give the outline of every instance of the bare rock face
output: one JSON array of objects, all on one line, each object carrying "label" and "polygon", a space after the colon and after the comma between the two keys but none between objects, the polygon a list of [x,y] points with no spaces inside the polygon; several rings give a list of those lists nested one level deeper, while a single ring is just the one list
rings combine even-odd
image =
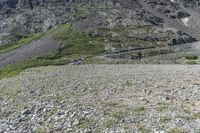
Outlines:
[{"label": "bare rock face", "polygon": [[80,3],[80,4],[84,1],[74,0],[22,0],[1,0],[0,3],[0,45],[6,45],[11,43],[15,41],[16,37],[15,33],[22,35],[20,36],[27,35],[27,34],[40,32],[48,30],[50,28],[54,27],[59,24],[68,22],[70,18],[70,14],[72,11],[72,7],[71,9],[70,4],[75,3]]},{"label": "bare rock face", "polygon": [[[149,26],[153,28],[156,32],[162,29],[166,34],[168,29],[179,38],[188,38],[185,40],[191,40],[200,39],[199,33],[200,29],[199,13],[194,9],[198,9],[199,5],[199,1],[177,0],[172,1],[168,0],[0,0],[0,45],[6,45],[11,43],[16,40],[15,33],[17,33],[23,36],[32,33],[42,32],[61,24],[69,22],[73,22],[74,27],[79,28],[85,30],[93,30],[97,27],[101,26],[105,26],[108,28],[114,28],[120,26],[129,28],[132,27],[140,27]],[[167,42],[177,42],[172,40],[167,33],[165,37]],[[178,35],[178,31],[184,32],[184,35]],[[134,38],[140,38],[145,36],[139,34],[139,37]],[[185,42],[189,41],[179,41],[177,44]],[[156,38],[161,38],[158,36],[156,37],[153,35]]]},{"label": "bare rock face", "polygon": [[33,9],[33,4],[37,4],[39,4],[39,1],[35,0],[34,3],[33,2],[32,0],[19,0],[17,4],[17,9],[24,8],[28,8]]},{"label": "bare rock face", "polygon": [[11,8],[15,8],[17,3],[18,3],[18,0],[1,0],[0,3],[0,9],[2,9],[6,7]]},{"label": "bare rock face", "polygon": [[179,0],[176,2],[184,5],[187,7],[193,8],[197,8],[195,7],[199,8],[200,4],[200,1],[198,0]]},{"label": "bare rock face", "polygon": [[18,2],[18,0],[1,0],[0,3],[0,20],[3,19],[4,16],[7,17],[13,13],[15,12],[16,5]]}]

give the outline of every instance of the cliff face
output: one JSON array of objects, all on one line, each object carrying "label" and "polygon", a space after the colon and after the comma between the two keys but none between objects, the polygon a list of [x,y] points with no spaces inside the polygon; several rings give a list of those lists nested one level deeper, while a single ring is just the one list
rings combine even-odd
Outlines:
[{"label": "cliff face", "polygon": [[2,18],[7,17],[10,15],[15,12],[16,6],[18,2],[18,0],[1,0],[0,3],[0,19],[4,19]]},{"label": "cliff face", "polygon": [[72,3],[77,3],[82,4],[85,2],[82,0],[83,1],[77,0],[25,0],[1,0],[0,3],[0,45],[5,45],[13,42],[16,40],[15,36],[16,33],[21,35],[22,36],[33,33],[42,32],[40,31],[45,31],[50,28],[54,27],[59,24],[68,22],[70,18],[70,14],[74,10],[71,6]]},{"label": "cliff face", "polygon": [[79,4],[83,3],[88,0],[83,1],[85,0],[1,0],[0,3],[0,20],[5,19],[9,17],[15,17],[13,16],[17,15],[23,11],[24,13],[28,12],[32,12],[36,11],[33,9],[38,9],[40,8],[45,9],[54,8],[56,10],[57,7],[61,6],[65,6],[66,4],[75,3],[79,3]]},{"label": "cliff face", "polygon": [[[114,0],[1,0],[0,3],[0,45],[8,44],[13,42],[14,40],[15,42],[15,37],[14,33],[21,34],[22,36],[27,34],[41,32],[41,31],[45,31],[50,28],[57,26],[57,25],[73,21],[78,18],[83,16],[79,15],[82,14],[87,14],[87,12],[90,12],[88,7],[92,7],[94,9],[99,7],[102,8],[107,8],[114,3],[115,3],[119,2]],[[127,0],[123,1],[119,1],[124,5],[129,5],[134,4],[134,1]],[[83,10],[82,9],[85,11],[81,12]],[[85,7],[80,7],[83,6]]]}]

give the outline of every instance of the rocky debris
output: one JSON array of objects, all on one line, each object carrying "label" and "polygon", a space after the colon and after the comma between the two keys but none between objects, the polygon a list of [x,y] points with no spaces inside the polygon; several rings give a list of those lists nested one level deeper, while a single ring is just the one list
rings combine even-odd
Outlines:
[{"label": "rocky debris", "polygon": [[190,43],[182,45],[173,45],[165,47],[156,47],[158,48],[153,47],[141,48],[132,49],[124,51],[114,53],[110,53],[103,56],[100,56],[101,60],[102,58],[104,59],[104,63],[117,64],[122,64],[126,63],[133,64],[178,64],[186,64],[186,61],[189,61],[185,59],[187,56],[194,56],[197,58],[193,60],[191,58],[190,61],[193,61],[197,63],[200,61],[197,59],[199,56],[199,42],[193,42],[195,43]]},{"label": "rocky debris", "polygon": [[[9,0],[0,1],[0,49],[9,46],[15,45],[18,40],[24,38],[28,35],[46,31],[52,28],[55,28],[61,24],[70,23],[73,30],[78,30],[84,32],[90,37],[94,36],[102,39],[105,47],[105,54],[113,54],[117,53],[119,58],[124,57],[128,57],[128,59],[137,60],[143,59],[143,57],[150,56],[151,59],[147,59],[147,63],[151,62],[152,56],[160,56],[161,59],[164,54],[176,54],[174,58],[184,58],[179,56],[184,54],[176,50],[172,52],[168,46],[181,45],[196,42],[199,38],[200,32],[199,25],[199,14],[196,9],[198,9],[198,2],[194,1],[190,2],[182,0],[177,1],[155,0],[104,0],[106,1],[98,0],[47,0],[43,1],[39,0],[16,0],[12,2]],[[142,55],[136,50],[142,50],[146,50]],[[194,49],[188,49],[183,52],[190,52]],[[128,54],[124,56],[124,53],[128,53],[133,51],[132,55]],[[166,50],[158,50],[159,48],[168,49]],[[179,51],[185,46],[180,46]],[[189,8],[193,5],[193,9]],[[8,57],[12,59],[16,57]],[[112,57],[108,55],[107,57]]]},{"label": "rocky debris", "polygon": [[180,34],[176,34],[173,39],[170,40],[168,44],[171,46],[172,45],[176,45],[190,43],[198,41],[196,39],[189,36],[185,34],[179,33]]},{"label": "rocky debris", "polygon": [[155,132],[153,131],[164,132],[180,131],[187,132],[198,132],[200,121],[199,97],[200,91],[199,75],[200,71],[199,66],[167,65],[86,65],[74,66],[66,65],[68,66],[34,68],[23,71],[19,76],[0,81],[0,132],[78,132],[82,133],[103,132],[140,132],[144,131]]},{"label": "rocky debris", "polygon": [[61,43],[60,42],[53,39],[51,34],[49,34],[42,37],[42,38],[36,41],[33,41],[17,49],[15,49],[12,51],[0,55],[0,67],[2,67],[9,64],[14,64],[16,63],[25,61],[38,58],[44,56],[48,55],[51,52],[60,48]]},{"label": "rocky debris", "polygon": [[[15,40],[10,40],[10,38],[15,38],[14,33],[19,33],[22,35],[31,33],[35,33],[45,31],[60,24],[71,22],[75,22],[77,28],[83,30],[90,28],[95,29],[99,26],[106,26],[109,28],[116,26],[124,26],[128,28],[134,26],[140,26],[149,25],[153,27],[162,28],[166,26],[166,28],[171,28],[164,24],[168,23],[161,17],[154,13],[152,13],[137,0],[132,1],[128,0],[110,0],[106,1],[94,0],[96,1],[78,0],[73,1],[67,0],[47,0],[43,1],[37,0],[15,0],[13,3],[9,0],[4,0],[0,2],[0,22],[1,24],[0,35],[7,33],[7,36],[13,36],[9,38],[3,37],[4,39],[1,44],[8,44]],[[191,16],[191,12],[184,10],[176,3],[176,4],[170,1],[142,0],[149,5],[158,12],[161,12],[167,16],[171,19],[177,21],[177,30],[181,30],[182,24],[181,19]],[[195,37],[188,32],[187,34],[195,39]],[[13,34],[10,29],[15,29]],[[190,2],[185,2],[185,4],[190,4]],[[187,30],[183,30],[183,32],[187,32]],[[90,6],[95,8],[89,8]],[[94,9],[98,9],[95,12]],[[191,25],[195,23],[191,23]]]},{"label": "rocky debris", "polygon": [[69,65],[79,65],[83,64],[83,60],[74,60],[70,62],[69,61]]}]

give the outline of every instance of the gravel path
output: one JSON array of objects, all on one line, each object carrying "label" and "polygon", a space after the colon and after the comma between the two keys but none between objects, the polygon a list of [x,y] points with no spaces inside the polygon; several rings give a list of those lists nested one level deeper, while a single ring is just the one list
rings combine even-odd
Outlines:
[{"label": "gravel path", "polygon": [[51,35],[48,35],[37,41],[34,41],[19,48],[5,54],[0,54],[0,67],[9,64],[17,63],[19,62],[28,60],[36,58],[46,54],[50,52],[59,48],[60,42],[53,40]]},{"label": "gravel path", "polygon": [[200,130],[200,65],[189,66],[183,65],[82,65],[78,66],[66,65],[68,66],[45,67],[30,69],[24,71],[18,76],[0,81],[0,132],[49,132],[73,132],[88,133],[95,132],[115,133],[153,132],[158,131],[183,133],[181,132],[198,133]]}]

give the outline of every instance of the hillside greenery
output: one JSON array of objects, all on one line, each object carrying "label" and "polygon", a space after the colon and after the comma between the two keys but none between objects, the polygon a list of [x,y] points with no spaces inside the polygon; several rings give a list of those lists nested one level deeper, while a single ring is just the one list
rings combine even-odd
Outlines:
[{"label": "hillside greenery", "polygon": [[[0,68],[0,79],[1,79],[18,75],[20,72],[28,68],[44,66],[53,65],[63,65],[68,63],[71,61],[80,59],[86,57],[91,57],[101,53],[104,51],[103,38],[97,36],[93,36],[89,35],[84,32],[72,29],[70,24],[66,24],[60,26],[56,29],[53,30],[52,34],[55,40],[62,41],[62,45],[58,50],[54,51],[47,55],[36,59],[22,62],[21,63],[11,64],[4,67]],[[14,49],[24,45],[32,41],[32,40],[39,39],[45,33],[41,34],[42,33],[31,36],[18,41],[17,44],[7,48],[0,48],[0,53],[3,53]]]}]

